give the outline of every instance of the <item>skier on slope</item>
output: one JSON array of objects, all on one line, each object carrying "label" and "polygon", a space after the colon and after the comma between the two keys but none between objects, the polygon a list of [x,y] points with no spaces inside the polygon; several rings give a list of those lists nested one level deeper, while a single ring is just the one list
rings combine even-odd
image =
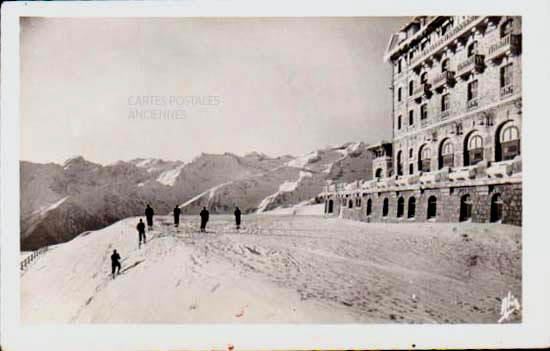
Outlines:
[{"label": "skier on slope", "polygon": [[205,232],[206,225],[209,219],[209,213],[205,206],[203,209],[200,213],[201,221],[201,225],[200,230],[201,232]]},{"label": "skier on slope", "polygon": [[237,206],[234,212],[235,219],[236,225],[236,229],[238,230],[240,229],[241,219],[241,212],[238,206]]},{"label": "skier on slope", "polygon": [[173,211],[174,220],[174,224],[176,228],[179,226],[179,220],[181,212],[181,210],[177,204]]},{"label": "skier on slope", "polygon": [[144,245],[146,242],[145,225],[142,220],[141,218],[140,218],[136,228],[138,230],[139,240],[139,247],[141,247],[142,239]]},{"label": "skier on slope", "polygon": [[150,232],[153,228],[153,219],[154,211],[150,206],[148,203],[146,208],[145,213],[147,219],[147,223],[148,229]]},{"label": "skier on slope", "polygon": [[112,272],[112,276],[114,280],[115,278],[115,270],[117,274],[120,274],[121,265],[120,260],[121,258],[117,251],[116,252],[116,248],[113,252],[112,256],[111,254]]}]

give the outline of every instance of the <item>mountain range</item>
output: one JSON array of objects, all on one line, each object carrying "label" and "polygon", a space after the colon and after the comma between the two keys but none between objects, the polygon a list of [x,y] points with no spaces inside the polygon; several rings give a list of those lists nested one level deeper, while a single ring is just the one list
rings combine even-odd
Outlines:
[{"label": "mountain range", "polygon": [[190,162],[143,158],[103,165],[91,162],[80,156],[71,158],[61,164],[50,163],[44,164],[20,161],[20,200],[21,250],[30,250],[67,241],[84,232],[102,228],[124,218],[142,215],[146,204],[151,204],[157,214],[169,214],[176,204],[180,205],[183,214],[197,214],[204,205],[214,214],[229,213],[238,205],[244,213],[264,213],[273,210],[313,202],[327,181],[346,182],[372,178],[371,155],[365,143],[348,143],[313,151],[300,157],[288,156],[272,157],[255,152],[241,156],[230,153],[218,154],[201,154]]}]

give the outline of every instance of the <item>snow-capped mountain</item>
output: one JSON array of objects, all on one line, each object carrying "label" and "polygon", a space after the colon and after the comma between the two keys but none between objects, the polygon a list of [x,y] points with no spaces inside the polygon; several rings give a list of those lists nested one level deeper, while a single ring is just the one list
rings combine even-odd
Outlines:
[{"label": "snow-capped mountain", "polygon": [[295,205],[310,200],[320,193],[327,180],[346,182],[371,178],[370,156],[364,143],[350,143],[318,150],[299,157],[286,156],[272,157],[255,152],[240,156],[229,153],[221,154],[202,154],[187,163],[150,158],[116,162],[105,166],[88,161],[81,157],[73,157],[61,165],[52,163],[42,164],[20,161],[21,177],[21,246],[24,251],[69,240],[83,232],[99,229],[126,217],[142,215],[146,204],[150,203],[157,214],[167,214],[178,204],[182,205],[182,213],[187,214],[197,214],[203,206],[207,206],[213,214],[232,212],[235,206],[239,206],[244,213],[263,212]]},{"label": "snow-capped mountain", "polygon": [[265,172],[214,186],[182,204],[182,212],[190,214],[197,214],[204,205],[213,213],[228,213],[237,206],[246,213],[256,212],[260,213],[283,207],[287,207],[310,200],[318,195],[328,180],[339,182],[350,182],[361,179],[372,179],[372,173],[371,163],[372,155],[366,151],[367,144],[361,143],[350,143],[340,146],[336,146],[314,151],[300,157],[294,158],[280,166]]}]

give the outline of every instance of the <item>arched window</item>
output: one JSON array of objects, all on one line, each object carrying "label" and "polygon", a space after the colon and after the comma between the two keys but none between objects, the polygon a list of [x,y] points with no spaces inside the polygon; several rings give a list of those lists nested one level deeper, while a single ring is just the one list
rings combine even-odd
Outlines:
[{"label": "arched window", "polygon": [[382,216],[385,217],[389,216],[388,215],[389,209],[389,202],[388,198],[385,198],[383,202]]},{"label": "arched window", "polygon": [[447,58],[443,60],[441,64],[441,72],[447,72],[449,70],[449,66],[450,62],[448,58]]},{"label": "arched window", "polygon": [[431,152],[431,151],[427,145],[423,145],[420,149],[419,152],[418,169],[423,172],[430,172]]},{"label": "arched window", "polygon": [[483,140],[480,134],[475,133],[467,138],[466,145],[466,152],[464,153],[465,159],[464,163],[466,166],[470,165],[474,165],[483,160]]},{"label": "arched window", "polygon": [[470,57],[476,54],[477,54],[478,47],[478,43],[477,41],[473,41],[468,47],[467,52],[467,56]]},{"label": "arched window", "polygon": [[467,221],[471,219],[472,211],[472,203],[471,198],[469,194],[467,194],[461,197],[460,208],[460,215],[459,220],[462,221]]},{"label": "arched window", "polygon": [[403,175],[403,159],[402,152],[400,149],[397,154],[397,174],[399,176]]},{"label": "arched window", "polygon": [[453,167],[454,165],[454,150],[453,145],[450,139],[445,139],[442,143],[440,147],[439,162],[439,167],[440,169],[444,167]]},{"label": "arched window", "polygon": [[348,202],[348,208],[351,208],[349,209],[353,208],[353,201],[351,198]]},{"label": "arched window", "polygon": [[491,201],[491,208],[490,221],[493,222],[500,222],[502,219],[503,202],[500,194],[496,194],[492,196]]},{"label": "arched window", "polygon": [[427,219],[432,219],[436,217],[437,213],[437,198],[434,196],[430,196],[428,199],[427,215]]},{"label": "arched window", "polygon": [[370,216],[372,212],[372,200],[370,197],[367,201],[366,214],[368,216]]},{"label": "arched window", "polygon": [[414,218],[415,216],[415,206],[416,202],[415,197],[410,197],[408,201],[408,212],[407,217],[410,218]]},{"label": "arched window", "polygon": [[334,203],[332,199],[328,201],[328,213],[333,213],[333,211]]},{"label": "arched window", "polygon": [[403,197],[401,197],[398,199],[397,208],[397,217],[400,218],[404,216],[404,210],[405,202]]},{"label": "arched window", "polygon": [[497,139],[495,151],[496,151],[495,159],[496,161],[509,160],[520,154],[520,136],[519,129],[515,126],[508,124],[503,125],[497,133]]}]

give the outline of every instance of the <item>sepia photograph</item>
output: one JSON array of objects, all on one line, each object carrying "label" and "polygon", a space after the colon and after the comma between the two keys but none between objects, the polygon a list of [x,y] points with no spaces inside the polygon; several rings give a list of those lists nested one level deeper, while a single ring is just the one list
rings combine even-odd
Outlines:
[{"label": "sepia photograph", "polygon": [[282,18],[103,18],[85,19],[28,17],[21,19],[21,152],[20,175],[21,315],[23,323],[123,323],[264,322],[323,323],[489,323],[521,321],[522,117],[521,74],[521,16],[416,16],[412,17]]},{"label": "sepia photograph", "polygon": [[[411,11],[301,14],[260,11],[242,16],[234,11],[185,12],[144,4],[119,16],[109,15],[99,3],[89,17],[73,11],[40,13],[31,7],[2,18],[2,80],[18,79],[12,86],[18,99],[2,107],[2,243],[2,271],[2,324],[2,338],[32,345],[22,335],[54,335],[62,331],[103,334],[127,329],[163,332],[196,328],[264,328],[270,332],[302,330],[345,330],[359,338],[371,328],[428,328],[395,348],[422,348],[421,335],[445,335],[444,330],[479,331],[481,341],[487,329],[501,335],[533,325],[539,300],[531,297],[536,256],[525,249],[537,235],[527,223],[522,160],[533,150],[524,143],[524,107],[532,118],[531,99],[523,106],[528,83],[523,74],[531,47],[523,44],[536,37],[523,34],[529,21],[522,12],[498,10],[464,16],[465,10]],[[214,344],[176,344],[211,349],[252,349],[231,329],[230,337]],[[5,45],[17,45],[17,64],[7,70]],[[368,346],[338,342],[341,350]],[[457,344],[427,344],[450,348]],[[112,9],[126,11],[121,2]],[[17,26],[7,37],[7,26]],[[4,325],[14,317],[17,324]]]}]

